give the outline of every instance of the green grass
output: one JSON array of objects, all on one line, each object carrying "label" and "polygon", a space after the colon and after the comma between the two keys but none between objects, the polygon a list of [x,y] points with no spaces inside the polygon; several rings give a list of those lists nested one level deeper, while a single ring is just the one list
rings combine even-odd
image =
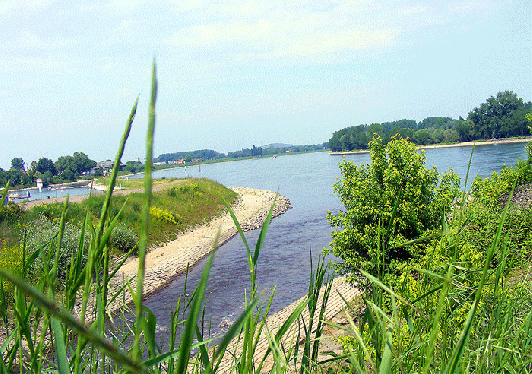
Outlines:
[{"label": "green grass", "polygon": [[[236,201],[237,194],[218,183],[204,178],[200,179],[187,178],[189,179],[165,180],[156,183],[151,206],[169,213],[174,219],[166,220],[162,214],[157,215],[157,210],[152,210],[153,221],[157,223],[150,226],[148,242],[148,247],[174,240],[178,234],[191,228],[209,221],[214,217],[221,215],[227,211],[224,201],[230,204]],[[118,222],[131,228],[138,235],[140,234],[143,199],[143,192],[138,192],[125,195],[114,196],[108,208],[109,218],[115,218],[121,210]],[[42,216],[51,221],[59,221],[64,207],[59,203],[34,206],[30,211],[18,211],[16,216],[8,222],[0,222],[0,235],[4,234],[11,244],[15,244],[17,238],[12,234],[17,232],[21,224],[30,225],[32,221]],[[83,224],[87,210],[92,223],[98,222],[106,197],[102,194],[98,194],[80,203],[69,204],[69,208],[66,212],[66,221],[79,226]],[[136,191],[139,187],[139,181],[133,181],[121,187]]]}]

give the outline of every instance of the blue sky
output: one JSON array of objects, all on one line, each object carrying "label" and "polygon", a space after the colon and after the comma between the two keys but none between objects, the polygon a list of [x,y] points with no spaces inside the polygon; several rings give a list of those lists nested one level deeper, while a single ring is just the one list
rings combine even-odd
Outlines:
[{"label": "blue sky", "polygon": [[277,142],[297,144],[317,144],[328,140],[333,132],[346,126],[403,119],[421,120],[429,116],[465,117],[469,111],[500,91],[511,90],[526,101],[532,101],[532,3],[528,0],[399,1],[353,0],[262,0],[258,1],[142,0],[81,1],[29,0],[0,0],[0,167],[8,169],[13,157],[22,157],[27,164],[44,156],[53,159],[79,151],[98,161],[113,158],[128,115],[136,96],[140,95],[139,108],[124,159],[143,158],[152,57],[157,59],[159,84],[155,154],[207,148],[222,152]]}]

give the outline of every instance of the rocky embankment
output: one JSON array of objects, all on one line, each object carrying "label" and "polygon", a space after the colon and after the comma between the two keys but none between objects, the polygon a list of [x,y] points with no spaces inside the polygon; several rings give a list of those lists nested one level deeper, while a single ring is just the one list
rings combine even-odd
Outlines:
[{"label": "rocky embankment", "polygon": [[[150,249],[146,257],[146,262],[143,297],[157,292],[166,285],[176,276],[185,272],[188,266],[193,265],[232,237],[238,232],[229,212],[214,219],[208,223],[192,229],[179,235],[176,240],[159,247]],[[232,208],[243,230],[247,231],[259,228],[263,225],[274,202],[273,217],[280,215],[291,208],[290,200],[271,191],[248,188],[231,188],[240,195],[238,201]],[[133,258],[121,267],[112,281],[111,289],[119,289],[126,282],[130,281],[134,282],[138,273],[138,258]],[[126,304],[133,300],[128,292],[123,299],[111,306],[110,310],[117,310],[123,306],[124,300]]]},{"label": "rocky embankment", "polygon": [[[292,208],[290,201],[285,197],[281,195],[275,195],[272,191],[251,189],[252,188],[242,188],[231,188],[241,195],[251,193],[264,198],[264,209],[269,205],[270,208],[259,210],[256,215],[255,215],[244,222],[239,222],[243,231],[251,231],[262,227],[269,213],[271,207],[275,200],[275,205],[272,213],[272,217],[276,217],[284,213],[288,210]],[[242,199],[240,199],[235,208],[238,209],[242,203]]]},{"label": "rocky embankment", "polygon": [[[512,198],[511,202],[515,208],[520,209],[530,209],[532,202],[532,183],[524,184],[519,186],[515,188]],[[509,194],[506,194],[501,200],[501,205],[504,206],[508,200]]]}]

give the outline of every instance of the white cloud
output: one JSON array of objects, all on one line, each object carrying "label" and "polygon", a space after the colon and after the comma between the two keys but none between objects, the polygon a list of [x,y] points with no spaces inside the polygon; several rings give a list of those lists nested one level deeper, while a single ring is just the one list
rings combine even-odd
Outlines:
[{"label": "white cloud", "polygon": [[209,2],[201,0],[187,0],[183,2],[170,1],[179,10],[196,11],[201,21],[182,29],[167,37],[164,41],[167,45],[201,51],[223,51],[225,58],[239,59],[297,57],[319,60],[331,54],[343,55],[355,51],[367,51],[371,52],[394,45],[400,38],[415,39],[420,29],[449,23],[474,9],[478,10],[487,7],[491,0],[444,4],[414,1],[398,2],[394,1],[380,2],[373,0],[361,0],[313,1],[303,0],[265,1],[253,0],[249,1],[229,0],[221,2]]},{"label": "white cloud", "polygon": [[221,50],[231,53],[234,58],[258,58],[301,57],[314,59],[325,54],[338,53],[377,48],[389,45],[397,34],[396,30],[378,24],[359,22],[357,15],[367,10],[362,9],[368,1],[359,2],[360,8],[353,8],[349,14],[345,12],[346,8],[334,3],[311,3],[300,1],[292,1],[275,6],[263,5],[268,2],[260,2],[263,6],[252,7],[246,4],[227,6],[223,8],[223,19],[196,25],[182,29],[165,39],[166,44],[174,46],[184,46],[203,50],[208,49]]}]

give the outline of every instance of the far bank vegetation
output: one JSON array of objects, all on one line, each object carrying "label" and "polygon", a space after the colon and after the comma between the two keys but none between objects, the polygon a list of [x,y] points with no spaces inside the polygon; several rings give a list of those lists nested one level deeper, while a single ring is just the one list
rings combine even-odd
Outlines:
[{"label": "far bank vegetation", "polygon": [[491,97],[484,103],[470,111],[466,119],[453,119],[449,117],[428,117],[418,123],[414,120],[405,119],[391,122],[366,124],[352,126],[336,131],[329,141],[329,149],[334,152],[344,152],[368,149],[368,144],[372,139],[374,133],[379,136],[384,144],[388,143],[394,135],[399,134],[402,138],[406,138],[418,145],[447,144],[480,140],[522,137],[529,135],[528,123],[525,115],[532,112],[532,102],[525,102],[514,93],[510,91],[505,91]]}]

